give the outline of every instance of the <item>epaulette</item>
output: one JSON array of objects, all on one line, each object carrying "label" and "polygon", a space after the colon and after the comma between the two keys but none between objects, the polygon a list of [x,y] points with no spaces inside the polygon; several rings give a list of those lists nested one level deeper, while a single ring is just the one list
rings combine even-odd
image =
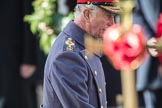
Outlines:
[{"label": "epaulette", "polygon": [[67,51],[73,51],[75,46],[75,42],[74,41],[71,37],[67,37],[66,41],[65,39],[65,44],[64,49]]}]

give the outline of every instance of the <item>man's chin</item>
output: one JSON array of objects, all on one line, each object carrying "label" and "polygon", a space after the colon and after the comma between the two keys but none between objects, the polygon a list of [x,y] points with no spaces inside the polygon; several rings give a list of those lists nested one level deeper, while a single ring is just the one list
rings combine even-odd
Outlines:
[{"label": "man's chin", "polygon": [[97,35],[99,36],[94,36],[95,39],[103,39],[103,36]]}]

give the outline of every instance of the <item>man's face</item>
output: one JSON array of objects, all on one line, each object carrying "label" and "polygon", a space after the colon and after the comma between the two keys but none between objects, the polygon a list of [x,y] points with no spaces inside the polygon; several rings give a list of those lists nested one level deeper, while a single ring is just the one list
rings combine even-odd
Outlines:
[{"label": "man's face", "polygon": [[95,13],[91,16],[90,23],[90,33],[91,35],[96,37],[97,38],[102,38],[104,32],[106,28],[114,24],[114,15],[100,8],[99,7],[96,11],[96,13]]}]

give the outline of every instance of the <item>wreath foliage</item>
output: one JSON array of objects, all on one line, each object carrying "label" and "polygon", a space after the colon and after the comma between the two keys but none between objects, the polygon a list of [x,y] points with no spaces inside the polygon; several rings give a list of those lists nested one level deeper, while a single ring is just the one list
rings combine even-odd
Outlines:
[{"label": "wreath foliage", "polygon": [[45,52],[43,53],[48,54],[49,51],[51,46],[54,39],[58,34],[61,30],[61,29],[64,24],[64,23],[73,18],[73,14],[71,11],[68,16],[64,16],[64,15],[58,13],[57,10],[57,0],[34,0],[32,4],[34,10],[32,11],[34,12],[29,15],[25,15],[24,20],[25,21],[29,23],[30,25],[31,32],[37,36],[38,36],[40,45],[40,48]]}]

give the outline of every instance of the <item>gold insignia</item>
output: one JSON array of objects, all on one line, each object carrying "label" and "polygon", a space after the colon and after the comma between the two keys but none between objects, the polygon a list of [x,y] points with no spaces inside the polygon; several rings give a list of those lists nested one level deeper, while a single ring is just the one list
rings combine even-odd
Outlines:
[{"label": "gold insignia", "polygon": [[68,51],[72,51],[75,44],[73,43],[72,38],[68,38],[65,42],[65,43],[67,46],[66,50]]}]

